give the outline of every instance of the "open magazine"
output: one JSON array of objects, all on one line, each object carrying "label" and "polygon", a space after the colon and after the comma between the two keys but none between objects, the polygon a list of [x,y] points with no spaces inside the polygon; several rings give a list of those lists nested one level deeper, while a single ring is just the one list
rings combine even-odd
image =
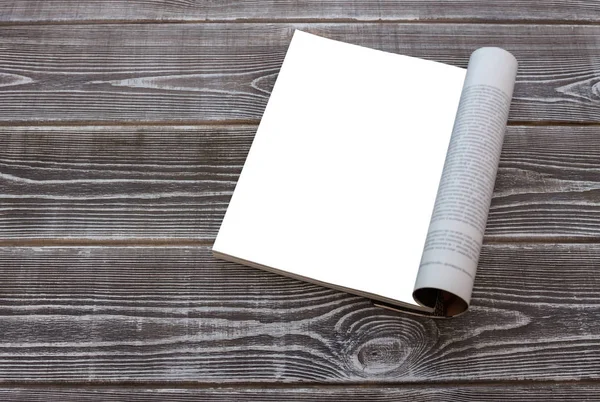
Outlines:
[{"label": "open magazine", "polygon": [[468,310],[495,181],[517,70],[517,60],[507,51],[494,47],[477,49],[471,55],[467,69],[347,44],[296,30],[213,248],[214,256],[370,298],[378,305],[439,317],[454,316]]}]

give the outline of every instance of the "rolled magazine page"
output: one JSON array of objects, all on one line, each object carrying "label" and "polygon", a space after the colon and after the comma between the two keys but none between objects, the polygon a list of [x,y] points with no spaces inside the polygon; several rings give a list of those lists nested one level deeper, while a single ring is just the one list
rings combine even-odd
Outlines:
[{"label": "rolled magazine page", "polygon": [[497,172],[517,70],[517,60],[508,52],[499,48],[480,48],[471,55],[468,66],[460,102],[426,240],[413,295],[415,302],[434,309],[434,315],[450,317],[466,311],[469,305]]}]

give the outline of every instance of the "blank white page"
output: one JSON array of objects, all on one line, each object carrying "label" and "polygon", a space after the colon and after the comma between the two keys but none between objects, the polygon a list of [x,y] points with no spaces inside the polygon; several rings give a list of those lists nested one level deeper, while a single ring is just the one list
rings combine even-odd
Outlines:
[{"label": "blank white page", "polygon": [[296,30],[213,248],[215,252],[354,292],[376,295],[383,301],[394,301],[416,306],[412,294],[421,256],[465,76],[465,69],[347,44]]}]

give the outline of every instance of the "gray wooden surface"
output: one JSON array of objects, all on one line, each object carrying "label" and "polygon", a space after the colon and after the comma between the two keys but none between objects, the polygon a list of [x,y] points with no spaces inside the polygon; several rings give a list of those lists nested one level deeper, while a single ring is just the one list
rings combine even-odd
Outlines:
[{"label": "gray wooden surface", "polygon": [[[13,1],[0,2],[0,400],[332,400],[414,401],[427,400],[600,400],[600,91],[600,1],[288,1]],[[213,259],[209,251],[275,80],[294,28],[380,49],[465,66],[470,52],[481,45],[501,45],[518,56],[520,69],[470,313],[452,320],[431,320],[375,308],[365,299]],[[304,243],[310,253],[311,238]]]}]

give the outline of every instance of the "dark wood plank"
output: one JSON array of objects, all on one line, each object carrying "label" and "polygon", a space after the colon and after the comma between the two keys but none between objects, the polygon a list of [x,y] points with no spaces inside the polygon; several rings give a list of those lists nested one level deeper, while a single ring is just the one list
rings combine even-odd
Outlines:
[{"label": "dark wood plank", "polygon": [[16,26],[0,28],[0,122],[167,122],[194,123],[212,121],[256,122],[261,116],[295,27],[332,38],[388,51],[422,57],[465,67],[470,53],[478,47],[489,45],[502,46],[514,53],[521,64],[510,118],[512,122],[524,121],[547,122],[597,122],[600,118],[598,87],[599,78],[600,26],[435,24],[235,24],[172,24]]},{"label": "dark wood plank", "polygon": [[523,240],[528,239],[536,241],[592,241],[600,236],[600,184],[598,180],[600,169],[600,158],[599,127],[548,127],[509,127],[506,135],[486,232],[487,240]]},{"label": "dark wood plank", "polygon": [[9,239],[59,238],[109,240],[134,238],[153,239],[175,238],[186,239],[212,239],[216,234],[255,133],[257,126],[225,127],[218,126],[190,127],[0,127],[0,238]]},{"label": "dark wood plank", "polygon": [[[45,239],[112,241],[174,239],[185,241],[212,240],[216,234],[255,133],[256,126],[119,127],[0,127],[0,239],[7,241]],[[486,235],[488,241],[527,240],[591,241],[600,237],[600,140],[597,127],[513,127],[508,128]]]},{"label": "dark wood plank", "polygon": [[39,382],[54,381],[93,382],[230,383],[314,382],[321,383],[376,382],[405,383],[534,380],[600,380],[600,296],[600,276],[594,274],[600,263],[600,245],[571,244],[485,245],[475,286],[472,311],[451,321],[421,318],[377,308],[364,299],[239,265],[213,260],[207,247],[127,247],[109,248],[83,247],[1,248],[0,255],[0,381]]},{"label": "dark wood plank", "polygon": [[119,0],[108,1],[96,0],[77,1],[17,0],[0,3],[0,21],[21,22],[94,21],[235,21],[312,20],[316,19],[335,20],[380,21],[400,20],[453,21],[522,21],[526,20],[539,22],[556,21],[581,21],[590,22],[600,20],[600,6],[596,1],[582,0],[571,1],[563,0],[553,0],[542,3],[534,0],[504,1],[493,1],[469,0],[455,1],[445,0],[433,2],[399,0],[369,1],[350,0],[346,1],[320,1],[316,0],[300,1],[269,0],[263,1],[226,1],[210,2],[199,0],[180,1],[138,0],[133,1]]},{"label": "dark wood plank", "polygon": [[110,401],[158,401],[162,402],[177,401],[196,401],[200,400],[205,402],[224,401],[250,402],[255,401],[308,401],[337,402],[341,401],[398,402],[412,402],[449,401],[465,402],[474,401],[496,401],[500,402],[521,401],[577,401],[596,400],[600,392],[600,385],[595,383],[573,384],[526,384],[458,386],[429,386],[376,387],[354,386],[332,387],[300,387],[254,388],[250,387],[238,388],[219,387],[195,389],[191,388],[175,389],[170,388],[164,389],[122,387],[118,388],[102,387],[68,388],[8,388],[0,389],[0,395],[3,401],[45,402],[51,400],[59,400],[65,402]]}]

